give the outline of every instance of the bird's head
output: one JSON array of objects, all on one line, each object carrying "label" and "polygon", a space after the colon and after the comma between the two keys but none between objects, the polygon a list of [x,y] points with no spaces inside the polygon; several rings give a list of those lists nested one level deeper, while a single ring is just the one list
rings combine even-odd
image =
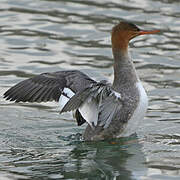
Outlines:
[{"label": "bird's head", "polygon": [[130,40],[137,36],[141,35],[150,34],[154,34],[160,32],[159,30],[152,30],[150,31],[146,30],[142,30],[132,23],[124,21],[121,21],[120,23],[113,27],[112,32],[112,39],[111,37],[112,43],[112,48],[115,49],[123,51],[127,50],[128,45]]}]

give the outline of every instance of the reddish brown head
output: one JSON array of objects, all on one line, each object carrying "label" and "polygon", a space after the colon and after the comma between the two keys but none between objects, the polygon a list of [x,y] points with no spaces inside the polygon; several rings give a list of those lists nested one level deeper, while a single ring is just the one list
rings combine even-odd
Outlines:
[{"label": "reddish brown head", "polygon": [[116,50],[126,53],[127,51],[128,45],[130,40],[137,36],[147,34],[154,34],[160,32],[159,30],[155,30],[151,31],[140,30],[137,26],[131,23],[122,21],[117,25],[113,27],[112,32],[112,45],[113,51]]}]

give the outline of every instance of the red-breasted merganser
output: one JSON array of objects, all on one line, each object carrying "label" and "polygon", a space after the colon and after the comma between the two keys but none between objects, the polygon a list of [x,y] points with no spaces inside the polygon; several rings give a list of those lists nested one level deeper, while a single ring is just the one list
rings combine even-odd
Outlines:
[{"label": "red-breasted merganser", "polygon": [[102,140],[121,137],[130,135],[136,132],[140,121],[144,118],[148,105],[148,101],[146,93],[139,79],[132,61],[128,54],[128,44],[131,39],[139,35],[152,34],[159,32],[159,30],[147,31],[141,30],[135,25],[131,23],[122,21],[112,29],[112,50],[114,58],[114,79],[113,84],[108,83],[105,81],[96,82],[83,73],[77,70],[67,71],[60,71],[52,73],[44,73],[23,81],[14,86],[4,93],[4,97],[8,100],[18,102],[36,102],[59,101],[63,106],[61,112],[74,111],[78,126],[81,125],[87,121],[88,125],[83,136],[85,140],[89,141]]}]

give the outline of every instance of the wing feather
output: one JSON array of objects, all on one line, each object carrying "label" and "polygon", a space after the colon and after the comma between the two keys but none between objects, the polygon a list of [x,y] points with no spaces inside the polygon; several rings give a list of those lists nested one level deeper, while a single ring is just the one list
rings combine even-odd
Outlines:
[{"label": "wing feather", "polygon": [[90,125],[93,128],[97,126],[102,126],[105,128],[107,128],[117,111],[122,107],[121,96],[118,92],[114,91],[105,81],[96,82],[83,73],[79,71],[60,71],[52,73],[44,73],[23,81],[17,84],[5,92],[4,96],[7,100],[19,102],[43,102],[55,100],[55,101],[59,101],[61,95],[66,87],[76,95],[69,97],[69,101],[65,105],[60,113],[69,111],[76,110],[76,114],[77,120],[79,125],[83,124],[86,120]]},{"label": "wing feather", "polygon": [[84,90],[74,95],[66,104],[62,110],[61,113],[78,109],[82,116],[88,123],[93,129],[96,126],[102,126],[105,128],[107,128],[116,113],[122,106],[121,95],[117,92],[113,90],[112,90],[110,86],[106,84],[97,83],[92,86],[88,87]]},{"label": "wing feather", "polygon": [[8,99],[7,100],[19,102],[21,101],[24,102],[42,102],[51,101],[53,100],[58,101],[62,91],[66,87],[70,89],[75,93],[82,90],[83,89],[90,84],[95,82],[95,81],[91,79],[86,75],[83,73],[79,71],[57,71],[59,72],[49,73],[44,73],[23,81],[17,84],[8,90],[4,93],[4,98]]}]

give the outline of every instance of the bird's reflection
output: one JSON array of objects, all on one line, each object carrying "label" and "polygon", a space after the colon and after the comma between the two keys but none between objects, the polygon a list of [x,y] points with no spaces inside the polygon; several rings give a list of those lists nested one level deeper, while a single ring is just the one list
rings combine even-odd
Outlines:
[{"label": "bird's reflection", "polygon": [[[11,156],[12,161],[9,159],[5,166],[7,167],[6,172],[15,174],[22,175],[31,179],[113,179],[132,180],[141,178],[138,174],[145,175],[147,169],[144,163],[144,155],[141,150],[141,146],[138,142],[136,136],[131,138],[125,138],[113,141],[95,142],[91,142],[73,141],[63,140],[68,143],[63,146],[55,147],[46,147],[36,148],[29,150],[28,148],[23,150],[24,151],[16,149],[12,150],[12,155],[9,151],[9,155]],[[22,169],[24,171],[18,171]],[[17,157],[21,156],[21,158]]]},{"label": "bird's reflection", "polygon": [[134,171],[141,172],[145,173],[146,169],[144,162],[145,162],[143,153],[141,151],[141,146],[138,142],[136,138],[124,139],[109,142],[84,143],[77,144],[69,154],[69,157],[71,157],[71,162],[74,162],[74,168],[71,172],[67,173],[67,171],[62,172],[65,178],[73,178],[74,175],[77,178],[100,179],[121,179],[126,180],[135,179],[134,175]]}]

